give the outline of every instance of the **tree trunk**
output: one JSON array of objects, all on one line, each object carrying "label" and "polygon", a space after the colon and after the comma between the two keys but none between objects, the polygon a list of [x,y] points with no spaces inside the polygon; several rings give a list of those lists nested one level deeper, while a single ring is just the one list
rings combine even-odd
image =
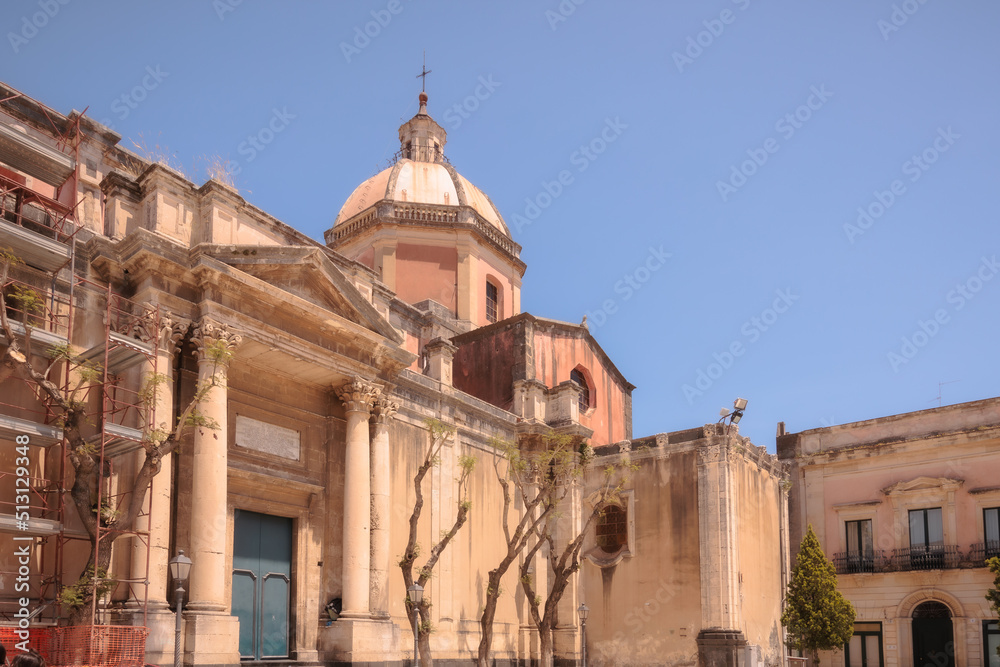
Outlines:
[{"label": "tree trunk", "polygon": [[[488,592],[482,617],[480,622],[481,628],[481,640],[478,648],[477,667],[490,667],[489,655],[491,647],[493,634],[492,630],[497,606],[498,596],[492,595]],[[489,590],[498,590],[501,578],[496,569],[489,573]]]},{"label": "tree trunk", "polygon": [[539,667],[553,667],[553,644],[552,629],[544,624],[543,626],[538,628],[539,636],[539,640],[540,658]]},{"label": "tree trunk", "polygon": [[[84,588],[83,603],[71,610],[68,620],[70,626],[88,625],[92,624],[92,613],[95,603],[94,597],[95,595],[94,582],[92,578]],[[101,545],[96,566],[93,571],[98,573],[103,572],[107,574],[111,560],[112,545],[115,539],[115,535],[108,535],[106,543]],[[94,555],[92,550],[84,571],[85,575],[94,564]]]},{"label": "tree trunk", "polygon": [[423,629],[425,628],[430,629],[430,617],[429,606],[422,602],[418,610],[419,614],[420,624],[418,628],[418,641],[419,659],[420,667],[433,667],[433,658],[431,654],[430,641],[430,632]]}]

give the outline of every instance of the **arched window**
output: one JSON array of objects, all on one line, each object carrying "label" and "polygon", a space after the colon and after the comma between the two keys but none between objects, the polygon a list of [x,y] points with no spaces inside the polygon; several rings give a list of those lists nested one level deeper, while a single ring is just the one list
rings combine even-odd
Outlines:
[{"label": "arched window", "polygon": [[628,531],[627,512],[624,508],[617,505],[609,505],[601,511],[597,521],[596,530],[596,541],[599,548],[606,553],[615,554],[623,547],[628,546]]},{"label": "arched window", "polygon": [[590,387],[585,375],[580,369],[573,369],[570,375],[570,379],[582,388],[579,398],[579,409],[582,414],[590,408]]}]

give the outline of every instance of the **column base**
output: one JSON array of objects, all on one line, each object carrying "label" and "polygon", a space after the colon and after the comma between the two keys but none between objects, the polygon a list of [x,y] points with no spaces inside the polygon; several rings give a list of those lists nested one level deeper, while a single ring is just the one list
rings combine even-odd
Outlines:
[{"label": "column base", "polygon": [[[146,615],[146,626],[148,630],[145,646],[145,663],[153,665],[172,665],[174,658],[175,629],[176,615],[168,608],[164,610],[158,609],[149,609]],[[125,609],[115,613],[113,617],[113,623],[134,626],[143,626],[143,611],[135,609]],[[184,620],[182,618],[182,639]]]},{"label": "column base", "polygon": [[696,640],[698,648],[699,662],[699,667],[742,667],[744,663],[744,653],[747,642],[741,631],[737,630],[709,629],[700,631]]},{"label": "column base", "polygon": [[346,664],[382,664],[397,663],[399,655],[400,631],[392,621],[365,619],[354,619],[341,617],[327,626],[319,629],[319,645],[320,659],[333,665]]},{"label": "column base", "polygon": [[238,665],[240,661],[239,648],[239,621],[237,617],[226,614],[212,614],[188,611],[186,608],[183,615],[184,625],[184,652],[182,660],[185,665],[198,666]]}]

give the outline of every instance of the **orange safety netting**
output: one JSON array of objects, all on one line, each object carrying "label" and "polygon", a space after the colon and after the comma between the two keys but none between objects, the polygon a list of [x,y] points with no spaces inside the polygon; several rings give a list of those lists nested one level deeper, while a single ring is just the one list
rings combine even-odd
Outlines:
[{"label": "orange safety netting", "polygon": [[[144,664],[145,644],[148,629],[144,627],[122,626],[77,626],[73,627],[38,627],[29,629],[29,647],[38,651],[50,667],[75,666],[104,667],[140,667]],[[19,652],[16,646],[21,640],[13,627],[0,627],[0,640],[6,649],[9,661]]]}]

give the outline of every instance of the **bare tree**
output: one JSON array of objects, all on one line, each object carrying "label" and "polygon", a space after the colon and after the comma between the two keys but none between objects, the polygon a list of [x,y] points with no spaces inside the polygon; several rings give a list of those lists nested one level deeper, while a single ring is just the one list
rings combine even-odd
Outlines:
[{"label": "bare tree", "polygon": [[[95,364],[77,360],[68,345],[50,347],[47,351],[47,361],[34,361],[30,312],[41,309],[44,301],[32,290],[13,285],[10,296],[23,314],[23,345],[15,334],[7,315],[5,304],[0,304],[0,323],[7,346],[0,364],[0,382],[15,375],[24,379],[40,401],[48,402],[58,414],[74,476],[70,496],[91,542],[90,556],[79,580],[74,584],[64,586],[60,593],[63,604],[70,608],[70,624],[78,625],[87,623],[95,599],[108,592],[113,585],[108,576],[112,544],[122,532],[131,530],[142,507],[151,481],[160,470],[161,460],[175,449],[184,431],[189,427],[217,429],[218,425],[198,413],[198,406],[222,380],[218,371],[227,364],[232,354],[225,342],[217,341],[208,346],[206,353],[215,365],[216,371],[210,379],[199,384],[191,400],[173,425],[144,426],[142,437],[143,460],[131,483],[120,487],[128,491],[117,509],[96,507],[97,486],[100,482],[101,458],[99,447],[87,442],[82,429],[94,421],[85,399],[87,391],[103,379],[103,370]],[[150,410],[155,402],[157,389],[168,378],[159,374],[148,374],[139,393],[144,407]],[[0,281],[6,297],[10,269],[22,262],[8,250],[0,249]],[[54,367],[61,362],[69,364],[72,369],[70,386],[64,388],[49,379]],[[98,530],[104,533],[98,542]]]},{"label": "bare tree", "polygon": [[[430,469],[440,463],[440,453],[444,444],[454,436],[456,428],[434,419],[427,419],[426,423],[429,431],[430,443],[424,458],[414,477],[415,502],[409,521],[409,531],[407,544],[399,564],[407,591],[414,581],[425,590],[441,554],[466,522],[472,505],[468,497],[468,480],[477,462],[476,457],[465,455],[458,456],[459,474],[457,481],[457,509],[455,521],[450,529],[442,533],[438,542],[434,544],[427,559],[417,570],[416,581],[414,575],[415,564],[421,550],[417,538],[418,525],[424,503],[422,487],[423,480]],[[430,616],[431,600],[425,592],[418,609],[420,620],[418,627],[418,643],[421,667],[432,667],[433,663],[430,647],[430,636],[432,629]],[[406,605],[408,615],[412,613],[413,605],[407,592]]]},{"label": "bare tree", "polygon": [[[489,667],[493,628],[498,600],[502,592],[501,579],[533,539],[537,541],[546,534],[546,526],[557,513],[559,505],[569,492],[571,486],[566,482],[582,474],[581,457],[574,448],[574,438],[550,433],[522,447],[513,442],[497,439],[493,443],[500,454],[494,460],[495,473],[503,495],[501,524],[506,550],[499,564],[488,573],[484,608],[480,619],[481,639],[478,649],[477,662],[478,667]],[[511,516],[513,510],[516,520]]]},{"label": "bare tree", "polygon": [[[593,524],[610,505],[623,505],[621,493],[628,482],[630,472],[636,468],[626,454],[618,464],[605,466],[602,486],[590,499],[592,506],[578,532],[569,531],[569,538],[563,544],[557,535],[556,524],[565,519],[559,514],[554,512],[545,523],[536,527],[534,534],[536,541],[526,552],[520,568],[520,582],[526,597],[531,618],[539,633],[540,667],[553,667],[553,631],[559,623],[559,604],[572,578],[580,570],[582,550],[585,538]],[[559,505],[568,499],[571,489],[593,455],[590,446],[583,446],[579,463],[563,471],[563,477],[554,479],[544,490],[550,497],[546,501]],[[544,602],[537,589],[531,570],[534,557],[543,547],[547,547],[545,552],[549,570],[548,584]]]}]

